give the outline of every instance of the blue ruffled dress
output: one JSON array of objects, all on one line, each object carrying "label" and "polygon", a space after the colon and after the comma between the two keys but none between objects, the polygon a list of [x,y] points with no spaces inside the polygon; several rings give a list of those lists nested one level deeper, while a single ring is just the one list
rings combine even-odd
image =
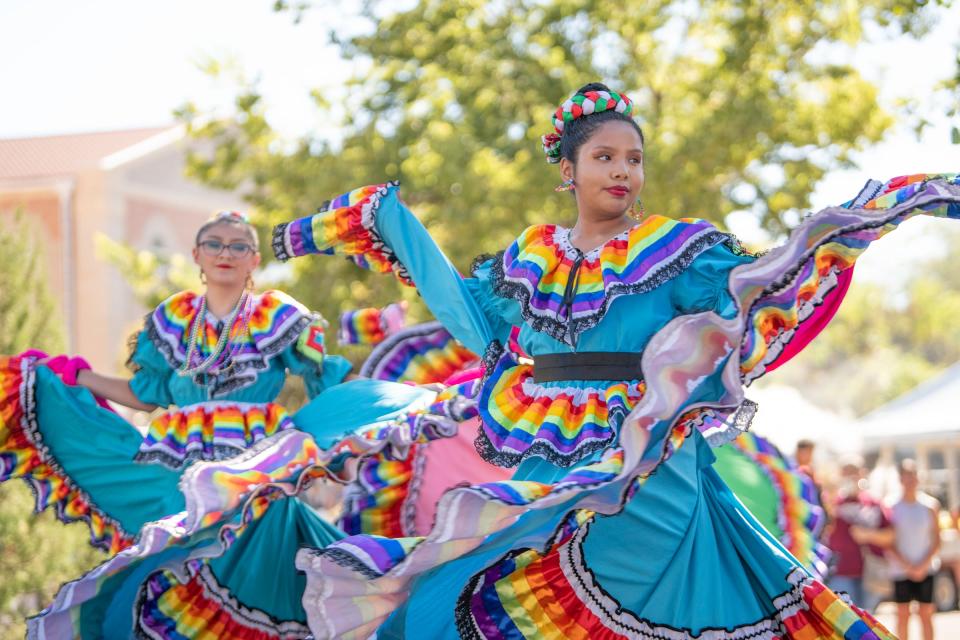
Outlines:
[{"label": "blue ruffled dress", "polygon": [[[362,188],[333,200],[318,214],[276,228],[273,243],[279,258],[316,253],[343,253],[364,267],[395,274],[415,285],[435,316],[466,346],[485,355],[486,371],[477,406],[483,422],[476,448],[489,462],[517,467],[512,481],[455,488],[442,498],[433,530],[427,537],[394,540],[355,535],[321,550],[300,552],[297,564],[309,577],[304,600],[312,632],[318,637],[376,638],[892,638],[874,618],[826,587],[749,513],[714,470],[711,446],[728,441],[747,427],[754,407],[743,399],[742,386],[776,365],[791,343],[805,343],[804,323],[817,324],[818,310],[829,309],[840,276],[870,242],[917,212],[960,218],[960,189],[956,175],[911,176],[884,184],[871,182],[847,206],[828,209],[805,221],[786,245],[760,258],[744,253],[734,240],[703,221],[652,217],[585,255],[570,244],[568,230],[550,224],[529,228],[503,254],[476,262],[471,278],[462,278],[399,198],[396,184]],[[637,353],[637,374],[627,379],[536,382],[532,360],[552,353]],[[521,327],[516,346],[508,346],[511,326]]]},{"label": "blue ruffled dress", "polygon": [[[117,556],[61,592],[54,606],[31,623],[31,634],[49,637],[301,637],[307,633],[301,598],[306,579],[294,569],[294,555],[303,546],[325,546],[345,535],[298,499],[262,500],[221,510],[214,504],[197,511],[196,500],[218,498],[216,491],[199,492],[185,476],[200,477],[201,467],[250,456],[271,442],[295,442],[314,453],[292,462],[300,467],[321,462],[318,456],[366,428],[398,420],[429,405],[435,394],[416,387],[377,380],[342,381],[352,368],[346,359],[324,352],[324,321],[281,292],[272,291],[252,297],[246,333],[239,323],[231,330],[231,365],[198,377],[177,374],[186,358],[189,331],[199,307],[199,297],[188,292],[172,296],[147,317],[128,364],[135,373],[129,385],[139,401],[167,408],[151,422],[146,437],[119,415],[100,405],[86,388],[68,385],[33,357],[0,358],[0,481],[21,477],[35,490],[38,511],[51,505],[63,521],[84,520],[89,525],[92,543]],[[274,402],[290,373],[302,377],[310,402],[293,415]],[[206,356],[222,330],[222,322],[208,313],[199,358]],[[255,483],[230,488],[234,504],[245,500]],[[65,616],[52,614],[62,606]]]}]

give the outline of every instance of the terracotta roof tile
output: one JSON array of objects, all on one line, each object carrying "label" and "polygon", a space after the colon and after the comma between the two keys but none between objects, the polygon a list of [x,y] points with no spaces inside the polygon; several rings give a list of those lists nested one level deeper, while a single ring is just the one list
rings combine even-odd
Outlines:
[{"label": "terracotta roof tile", "polygon": [[30,178],[68,175],[84,169],[95,168],[101,159],[169,129],[169,126],[126,130],[11,139],[0,139],[0,179]]}]

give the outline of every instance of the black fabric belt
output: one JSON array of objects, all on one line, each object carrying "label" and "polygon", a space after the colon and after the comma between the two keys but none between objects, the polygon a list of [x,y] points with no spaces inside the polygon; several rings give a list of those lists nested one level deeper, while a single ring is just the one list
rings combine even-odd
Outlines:
[{"label": "black fabric belt", "polygon": [[534,365],[533,378],[536,383],[570,380],[616,380],[621,381],[642,379],[641,362],[641,354],[614,352],[578,352],[572,353],[540,354],[534,357]]}]

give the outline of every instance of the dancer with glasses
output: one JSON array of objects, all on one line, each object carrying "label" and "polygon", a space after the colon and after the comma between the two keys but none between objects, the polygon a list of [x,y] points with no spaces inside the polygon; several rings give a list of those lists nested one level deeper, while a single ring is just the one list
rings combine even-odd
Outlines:
[{"label": "dancer with glasses", "polygon": [[[452,488],[441,498],[432,530],[426,536],[395,540],[361,535],[298,554],[297,564],[308,576],[304,602],[316,638],[711,638],[892,638],[888,630],[846,598],[829,590],[749,513],[713,469],[713,448],[747,428],[755,406],[744,400],[743,387],[795,354],[825,326],[841,299],[855,260],[874,240],[917,213],[960,219],[960,179],[956,174],[909,176],[885,183],[871,182],[846,206],[829,208],[802,221],[785,245],[759,257],[743,250],[736,239],[703,220],[646,215],[639,200],[644,184],[645,136],[631,117],[631,100],[597,83],[581,88],[557,109],[543,147],[576,205],[577,223],[571,228],[549,223],[529,227],[504,252],[476,260],[470,277],[462,277],[401,200],[397,183],[368,186],[333,199],[316,214],[275,228],[273,248],[281,259],[310,254],[344,254],[365,268],[393,274],[416,287],[435,316],[465,345],[486,358],[478,408],[482,421],[476,449],[486,460],[516,469],[512,480]],[[515,349],[508,336],[515,325],[521,327]]]},{"label": "dancer with glasses", "polygon": [[[63,522],[85,521],[93,544],[113,556],[88,576],[93,589],[65,587],[58,602],[83,600],[68,617],[46,619],[44,631],[31,630],[47,637],[109,637],[120,635],[203,637],[300,637],[308,632],[300,599],[305,579],[294,570],[294,554],[303,545],[323,546],[345,536],[300,500],[253,494],[272,478],[259,476],[229,487],[203,485],[205,465],[247,460],[266,443],[277,443],[299,453],[292,465],[312,468],[310,477],[340,482],[352,478],[352,459],[396,446],[402,455],[412,443],[456,430],[442,406],[431,410],[438,393],[421,387],[369,379],[349,380],[351,363],[326,351],[324,319],[280,291],[254,292],[252,274],[260,262],[257,235],[243,215],[225,211],[198,229],[193,255],[206,290],[174,294],[150,313],[134,341],[128,365],[133,378],[115,378],[94,371],[81,359],[30,352],[0,359],[0,481],[21,478],[35,491],[37,511],[52,507]],[[275,401],[290,373],[301,378],[311,401],[294,414]],[[154,413],[145,437],[104,401]],[[391,439],[381,435],[396,426],[400,434]]]}]

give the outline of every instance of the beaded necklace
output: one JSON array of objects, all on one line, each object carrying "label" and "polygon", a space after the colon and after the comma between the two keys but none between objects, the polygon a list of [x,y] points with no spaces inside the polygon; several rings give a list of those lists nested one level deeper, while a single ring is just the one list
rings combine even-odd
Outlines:
[{"label": "beaded necklace", "polygon": [[242,345],[239,340],[231,343],[231,347],[226,358],[221,358],[228,342],[230,333],[237,317],[243,310],[242,317],[243,325],[237,336],[238,339],[249,332],[249,306],[252,296],[245,292],[229,315],[225,320],[216,344],[211,355],[204,359],[195,367],[190,366],[202,335],[205,333],[206,321],[206,296],[202,297],[198,311],[193,321],[186,357],[184,363],[177,371],[178,376],[185,377],[203,374],[225,361],[229,361],[229,366],[218,373],[222,374],[231,370],[234,365],[234,357]]}]

